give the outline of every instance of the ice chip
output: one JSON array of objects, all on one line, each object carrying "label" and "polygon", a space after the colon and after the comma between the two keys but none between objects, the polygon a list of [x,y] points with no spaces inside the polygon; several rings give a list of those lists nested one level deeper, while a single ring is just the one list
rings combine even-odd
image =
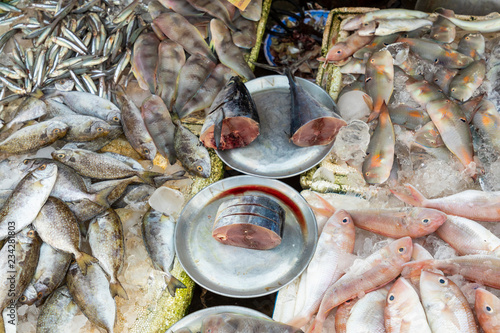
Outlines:
[{"label": "ice chip", "polygon": [[152,208],[156,210],[161,212],[166,215],[178,214],[182,208],[185,200],[184,196],[181,192],[168,187],[160,187],[153,193],[149,199],[149,203]]},{"label": "ice chip", "polygon": [[365,122],[358,120],[353,120],[347,125],[340,129],[333,146],[333,152],[341,161],[351,161],[354,166],[362,164],[365,157],[367,148],[370,140],[369,127]]}]

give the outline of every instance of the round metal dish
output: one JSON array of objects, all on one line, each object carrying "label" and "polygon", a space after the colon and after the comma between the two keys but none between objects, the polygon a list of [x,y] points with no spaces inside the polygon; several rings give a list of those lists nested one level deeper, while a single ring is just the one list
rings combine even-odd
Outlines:
[{"label": "round metal dish", "polygon": [[[306,147],[299,147],[290,142],[290,96],[288,80],[284,75],[271,75],[249,81],[245,84],[254,99],[260,119],[260,135],[251,143],[247,146],[240,148],[220,151],[216,149],[216,152],[223,162],[232,168],[246,174],[269,178],[285,178],[294,176],[310,169],[323,160],[328,154],[333,146],[333,142],[329,145]],[[296,82],[321,103],[332,110],[337,111],[336,105],[326,91],[310,81],[297,77]]]},{"label": "round metal dish", "polygon": [[272,319],[271,318],[262,313],[255,310],[243,307],[237,306],[218,306],[214,307],[208,308],[200,310],[188,315],[180,320],[169,328],[165,333],[175,333],[175,331],[184,328],[189,328],[193,332],[200,332],[203,319],[208,316],[218,314],[226,313],[239,314],[251,316],[268,319]]},{"label": "round metal dish", "polygon": [[[205,188],[195,195],[185,206],[178,220],[175,233],[175,245],[177,256],[186,273],[197,283],[206,289],[218,294],[231,297],[246,298],[262,296],[275,292],[286,285],[302,273],[313,256],[317,239],[317,225],[313,212],[299,193],[291,187],[279,181],[249,176],[237,176],[224,179]],[[281,244],[272,250],[254,250],[221,244],[212,237],[212,228],[217,210],[221,203],[236,196],[251,194],[263,195],[275,200],[282,206],[286,213]]]}]

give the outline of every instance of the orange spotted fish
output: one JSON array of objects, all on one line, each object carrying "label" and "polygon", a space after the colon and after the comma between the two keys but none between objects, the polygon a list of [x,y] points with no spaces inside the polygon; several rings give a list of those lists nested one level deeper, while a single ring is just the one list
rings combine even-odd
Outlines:
[{"label": "orange spotted fish", "polygon": [[486,64],[485,60],[479,60],[475,61],[465,68],[459,71],[459,72],[452,80],[450,84],[450,96],[460,101],[465,101],[469,100],[482,83],[486,73]]},{"label": "orange spotted fish", "polygon": [[500,115],[495,106],[491,101],[486,100],[482,100],[477,107],[473,118],[472,119],[472,123],[474,127],[497,152],[500,152]]},{"label": "orange spotted fish", "polygon": [[366,78],[365,83],[366,91],[373,101],[373,111],[368,120],[368,122],[376,119],[382,110],[384,102],[387,106],[392,95],[394,87],[394,70],[393,59],[390,52],[386,50],[381,50],[374,53],[369,59],[366,65]]}]

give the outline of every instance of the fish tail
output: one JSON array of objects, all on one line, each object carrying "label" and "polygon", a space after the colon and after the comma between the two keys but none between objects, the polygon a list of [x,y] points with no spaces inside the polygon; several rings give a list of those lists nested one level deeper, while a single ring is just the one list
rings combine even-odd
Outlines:
[{"label": "fish tail", "polygon": [[148,171],[143,171],[139,173],[138,172],[138,176],[145,182],[150,185],[151,185],[155,186],[154,177],[163,175],[161,174],[156,172]]},{"label": "fish tail", "polygon": [[330,204],[327,200],[323,198],[320,194],[313,192],[317,197],[320,201],[323,206],[319,208],[310,206],[314,211],[322,215],[329,216],[330,216],[334,214],[336,210],[334,206]]},{"label": "fish tail", "polygon": [[185,176],[184,177],[185,171],[186,170],[181,170],[169,175],[159,176],[154,178],[154,182],[157,187],[161,186],[161,185],[167,181],[172,180],[180,180],[189,178]]},{"label": "fish tail", "polygon": [[433,259],[427,259],[429,260],[424,260],[408,262],[402,265],[403,269],[401,274],[403,277],[412,279],[415,278],[420,277],[421,272],[423,269],[427,269],[432,267]]},{"label": "fish tail", "polygon": [[92,201],[104,207],[109,207],[109,203],[107,199],[109,195],[115,188],[115,186],[111,186],[101,190],[98,192],[94,193]]},{"label": "fish tail", "polygon": [[409,184],[404,185],[411,191],[411,195],[408,195],[394,191],[395,190],[390,190],[397,198],[406,203],[415,206],[420,207],[424,205],[424,201],[427,200],[416,188]]},{"label": "fish tail", "polygon": [[78,254],[75,254],[75,258],[80,269],[83,275],[86,275],[87,271],[87,266],[92,265],[92,263],[97,263],[98,259],[90,255],[83,252],[79,252]]},{"label": "fish tail", "polygon": [[167,289],[172,297],[176,297],[175,296],[176,289],[181,288],[186,288],[186,286],[180,281],[172,275],[170,274],[166,274],[165,277],[165,281],[167,285]]},{"label": "fish tail", "polygon": [[372,98],[367,94],[366,93],[363,95],[363,99],[366,104],[369,108],[371,110],[373,110],[373,106],[374,107]]},{"label": "fish tail", "polygon": [[127,294],[125,290],[121,284],[116,278],[115,280],[110,282],[110,291],[113,298],[116,296],[118,296],[126,300],[128,300],[129,299]]}]

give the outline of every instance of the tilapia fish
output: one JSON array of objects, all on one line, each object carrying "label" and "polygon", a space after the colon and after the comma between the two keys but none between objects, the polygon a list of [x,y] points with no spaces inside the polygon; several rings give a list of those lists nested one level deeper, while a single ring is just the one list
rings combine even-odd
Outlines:
[{"label": "tilapia fish", "polygon": [[357,297],[360,294],[380,287],[390,282],[400,274],[403,268],[402,265],[410,259],[412,251],[412,241],[410,237],[405,237],[394,241],[383,248],[367,257],[360,266],[353,267],[327,290],[322,301],[315,320],[309,331],[309,332],[318,333],[322,332],[324,322],[330,311],[335,307],[350,299]]},{"label": "tilapia fish", "polygon": [[211,173],[211,163],[210,156],[207,150],[199,140],[197,136],[183,126],[180,121],[175,121],[176,129],[174,137],[174,147],[177,157],[185,168],[189,171],[200,177],[208,178]]},{"label": "tilapia fish", "polygon": [[53,152],[52,157],[56,160],[72,168],[82,176],[98,179],[117,179],[129,177],[136,175],[148,183],[153,184],[153,178],[157,176],[162,176],[161,173],[146,171],[143,169],[138,169],[108,154],[101,154],[81,149],[62,149]]},{"label": "tilapia fish", "polygon": [[331,284],[337,281],[344,272],[339,266],[342,259],[342,255],[350,253],[354,250],[355,232],[355,228],[350,214],[343,210],[339,210],[329,218],[320,235],[316,249],[313,257],[307,268],[306,291],[307,297],[301,311],[288,323],[293,326],[302,327],[309,322],[318,309],[325,292]]},{"label": "tilapia fish", "polygon": [[296,145],[300,147],[306,147],[318,145],[325,145],[329,144],[334,140],[340,128],[348,124],[334,111],[328,108],[323,105],[296,83],[290,69],[285,68],[285,73],[289,83],[291,99],[291,116],[290,131],[291,141]]},{"label": "tilapia fish", "polygon": [[83,313],[92,323],[101,328],[105,329],[107,333],[113,333],[116,319],[116,305],[109,289],[109,283],[104,272],[101,267],[97,264],[92,265],[88,267],[87,275],[83,275],[75,262],[70,267],[66,279],[66,284],[73,300],[78,306]]},{"label": "tilapia fish", "polygon": [[172,121],[169,111],[161,98],[155,95],[152,95],[145,99],[141,107],[141,114],[147,129],[151,136],[159,153],[168,159],[170,164],[174,164],[176,160],[175,152],[173,144],[174,142],[175,126]]},{"label": "tilapia fish", "polygon": [[384,311],[384,320],[387,333],[399,333],[412,332],[431,333],[431,330],[427,321],[426,315],[422,306],[419,296],[412,285],[407,280],[402,277],[400,277],[389,290],[386,300],[386,305]]},{"label": "tilapia fish", "polygon": [[57,140],[65,136],[68,129],[68,125],[60,121],[54,120],[48,120],[43,122],[22,128],[15,132],[0,143],[0,153],[15,154],[21,154],[35,151],[39,149],[47,146],[53,143]]},{"label": "tilapia fish", "polygon": [[35,220],[37,215],[49,196],[56,181],[58,167],[54,164],[43,164],[35,170],[27,174],[18,184],[15,189],[4,204],[0,210],[0,241],[13,235],[23,229]]},{"label": "tilapia fish", "polygon": [[123,266],[125,249],[123,229],[122,223],[118,215],[112,208],[108,208],[106,212],[94,218],[90,223],[88,229],[88,239],[92,252],[99,261],[99,264],[110,278],[110,289],[112,296],[119,296],[124,299],[128,300],[128,295],[117,278]]},{"label": "tilapia fish", "polygon": [[224,313],[222,314],[217,314],[208,316],[203,319],[201,331],[203,333],[238,333],[242,332],[249,333],[259,333],[263,332],[272,333],[304,333],[301,329],[280,323],[272,320],[259,318],[251,316],[231,313]]},{"label": "tilapia fish", "polygon": [[138,81],[140,87],[145,90],[149,90],[151,93],[155,93],[156,89],[156,74],[155,76],[158,60],[158,48],[160,41],[154,33],[144,33],[139,36],[134,44],[134,48],[132,62],[132,67],[134,74]]},{"label": "tilapia fish", "polygon": [[168,38],[178,43],[190,54],[198,54],[206,57],[216,64],[217,59],[206,43],[203,37],[195,26],[194,26],[181,15],[174,12],[170,12],[168,13],[164,13],[157,17],[153,21],[162,31]]},{"label": "tilapia fish", "polygon": [[43,241],[59,251],[73,254],[84,276],[87,270],[87,266],[97,262],[98,260],[90,255],[85,253],[80,250],[81,238],[77,220],[66,204],[60,200],[50,196],[42,208],[33,223]]},{"label": "tilapia fish", "polygon": [[500,331],[500,299],[490,292],[482,288],[477,288],[475,295],[475,310],[479,323],[481,327],[485,333],[494,333]]},{"label": "tilapia fish", "polygon": [[236,72],[247,80],[255,79],[255,76],[248,64],[245,60],[241,51],[233,42],[231,34],[222,21],[213,18],[210,24],[210,28],[212,39],[211,44],[213,44],[221,64],[222,63]]},{"label": "tilapia fish", "polygon": [[[4,245],[0,251],[0,278],[4,281],[1,285],[0,290],[0,310],[3,311],[10,302],[14,302],[19,298],[30,282],[35,271],[39,257],[39,253],[42,242],[35,231],[32,227],[26,227],[8,240]],[[13,256],[16,260],[11,260]]]},{"label": "tilapia fish", "polygon": [[411,205],[415,206],[431,208],[437,209],[447,214],[460,216],[474,220],[483,221],[492,221],[490,222],[500,221],[500,192],[487,192],[475,190],[468,190],[445,197],[432,199],[425,198],[416,188],[408,184],[406,186],[411,192],[411,196],[393,191],[391,192],[401,200]]},{"label": "tilapia fish", "polygon": [[[41,305],[45,300],[62,282],[69,267],[71,260],[71,254],[56,250],[45,242],[41,244],[40,252],[40,256],[32,279],[29,286],[18,301],[22,304],[26,304],[30,305],[36,302],[37,306]],[[29,292],[29,288],[33,288],[33,292]]]},{"label": "tilapia fish", "polygon": [[150,209],[143,218],[141,227],[144,243],[155,268],[161,271],[165,274],[165,281],[169,292],[172,297],[175,297],[175,291],[179,288],[185,288],[185,285],[176,278],[170,273],[173,263],[175,255],[174,246],[174,234],[175,224],[171,217],[162,214],[161,212]]},{"label": "tilapia fish", "polygon": [[66,286],[63,286],[56,290],[50,297],[42,308],[38,317],[36,330],[40,333],[63,333],[67,332],[67,326],[71,321],[78,311],[78,306],[73,300]]},{"label": "tilapia fish", "polygon": [[426,271],[423,271],[420,280],[420,290],[422,302],[432,332],[464,332],[473,333],[477,332],[477,328],[472,311],[465,296],[457,285],[449,279],[441,275]]},{"label": "tilapia fish", "polygon": [[200,139],[206,147],[223,150],[243,147],[251,143],[260,134],[259,127],[259,119],[256,106],[248,90],[245,85],[238,76],[233,76],[226,84],[224,88],[220,91],[211,106],[201,131]]}]

